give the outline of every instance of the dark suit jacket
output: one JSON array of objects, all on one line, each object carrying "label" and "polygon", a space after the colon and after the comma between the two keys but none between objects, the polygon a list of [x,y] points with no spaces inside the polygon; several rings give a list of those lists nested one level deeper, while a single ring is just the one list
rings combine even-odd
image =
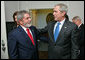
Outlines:
[{"label": "dark suit jacket", "polygon": [[34,47],[30,39],[27,34],[21,26],[20,26],[10,32],[8,35],[8,46],[9,58],[12,59],[31,59],[32,58],[37,59],[37,51],[36,53],[37,46],[36,48],[37,42],[37,32],[35,31],[37,31],[35,27],[31,26],[30,28],[32,32],[35,44],[35,45]]},{"label": "dark suit jacket", "polygon": [[84,59],[84,24],[82,24],[79,28],[79,33],[80,31],[79,38],[79,43],[80,49],[79,47],[80,51],[80,59]]},{"label": "dark suit jacket", "polygon": [[54,21],[48,23],[48,25],[44,28],[39,30],[39,31],[41,34],[44,33],[48,32],[50,40],[49,38],[48,42],[49,46],[48,47],[48,58],[51,59],[76,59],[78,56],[79,47],[78,44],[78,39],[77,41],[78,37],[78,29],[77,25],[76,25],[73,23],[67,20],[66,19],[59,34],[58,38],[56,42],[54,41],[54,37],[53,32],[54,26],[56,22]]}]

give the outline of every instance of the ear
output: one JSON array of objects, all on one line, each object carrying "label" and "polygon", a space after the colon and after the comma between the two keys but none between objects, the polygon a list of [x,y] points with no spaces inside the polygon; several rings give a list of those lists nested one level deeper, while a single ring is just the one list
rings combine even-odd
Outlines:
[{"label": "ear", "polygon": [[62,16],[65,16],[66,12],[64,11],[63,10]]},{"label": "ear", "polygon": [[17,19],[14,20],[17,22]]},{"label": "ear", "polygon": [[22,20],[19,20],[20,25],[24,24],[23,23]]}]

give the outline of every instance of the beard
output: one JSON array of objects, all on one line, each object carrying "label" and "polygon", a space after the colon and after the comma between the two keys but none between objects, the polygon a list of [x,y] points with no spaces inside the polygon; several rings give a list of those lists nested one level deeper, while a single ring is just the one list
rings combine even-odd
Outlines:
[{"label": "beard", "polygon": [[28,28],[31,26],[31,22],[30,24],[24,23],[24,25],[27,29]]}]

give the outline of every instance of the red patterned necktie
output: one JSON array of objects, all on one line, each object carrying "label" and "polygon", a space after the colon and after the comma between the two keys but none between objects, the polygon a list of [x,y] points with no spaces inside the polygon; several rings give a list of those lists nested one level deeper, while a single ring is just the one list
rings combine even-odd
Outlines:
[{"label": "red patterned necktie", "polygon": [[28,28],[26,30],[28,35],[30,38],[33,44],[34,45],[35,45],[34,42],[33,38]]}]

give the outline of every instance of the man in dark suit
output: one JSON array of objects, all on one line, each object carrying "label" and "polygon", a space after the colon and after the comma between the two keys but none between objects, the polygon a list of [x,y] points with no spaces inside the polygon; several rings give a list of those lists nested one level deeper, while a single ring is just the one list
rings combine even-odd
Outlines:
[{"label": "man in dark suit", "polygon": [[80,32],[79,37],[79,41],[78,39],[79,43],[78,41],[80,48],[79,46],[80,52],[79,58],[82,59],[84,59],[84,24],[82,22],[80,17],[78,16],[74,16],[76,17],[73,17],[72,21],[77,25],[79,29],[79,34]]},{"label": "man in dark suit", "polygon": [[[66,14],[68,9],[66,5],[61,3],[62,4],[58,4],[54,7],[53,11],[55,12],[53,12],[54,18],[55,21],[53,21],[49,22],[47,26],[45,28],[41,29],[39,29],[39,32],[42,34],[48,32],[49,37],[50,39],[48,41],[48,45],[49,43],[48,48],[48,58],[51,59],[77,59],[79,51],[79,47],[77,42],[78,36],[78,29],[77,25],[71,22],[65,18],[65,14]],[[57,28],[56,30],[56,26],[58,26]],[[59,35],[56,35],[57,34]],[[57,36],[59,37],[56,37]]]},{"label": "man in dark suit", "polygon": [[31,19],[30,15],[27,11],[23,10],[24,11],[19,11],[17,15],[17,21],[19,24],[19,26],[15,29],[11,31],[8,35],[8,48],[9,58],[12,59],[38,59],[37,43],[37,40],[38,36],[39,36],[36,28],[29,23],[31,23]]}]

